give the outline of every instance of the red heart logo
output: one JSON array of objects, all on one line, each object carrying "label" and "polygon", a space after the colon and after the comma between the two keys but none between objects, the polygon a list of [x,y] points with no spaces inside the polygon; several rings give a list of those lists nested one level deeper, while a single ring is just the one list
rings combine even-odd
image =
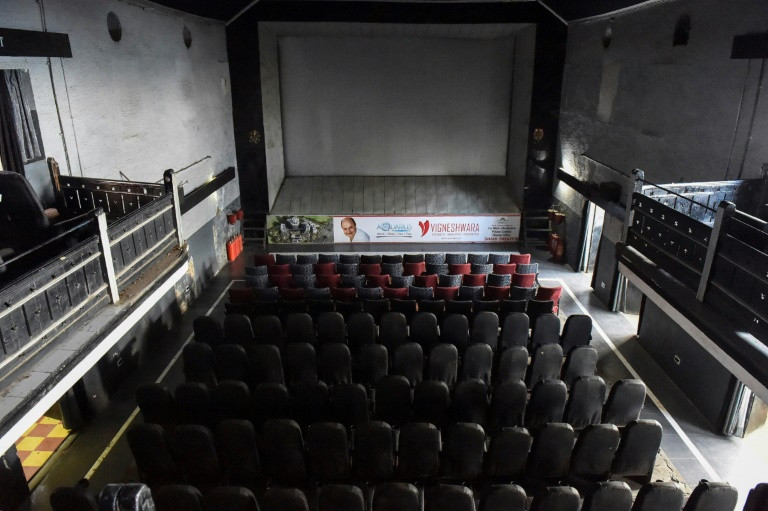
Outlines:
[{"label": "red heart logo", "polygon": [[422,235],[421,236],[423,237],[428,233],[429,229],[429,225],[430,225],[428,220],[427,220],[423,222],[419,221],[419,225],[422,231]]}]

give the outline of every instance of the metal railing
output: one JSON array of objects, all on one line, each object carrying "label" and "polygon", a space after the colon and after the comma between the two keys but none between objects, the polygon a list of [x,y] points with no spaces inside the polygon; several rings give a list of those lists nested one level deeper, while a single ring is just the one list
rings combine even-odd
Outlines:
[{"label": "metal railing", "polygon": [[86,212],[99,208],[103,209],[109,220],[120,218],[149,204],[166,193],[163,186],[153,183],[126,182],[67,176],[59,176],[60,190],[61,202],[66,210],[77,213]]},{"label": "metal railing", "polygon": [[[696,293],[697,300],[742,316],[745,330],[768,345],[768,223],[741,211],[731,202],[722,200],[715,209],[666,186],[656,185],[645,180],[641,171],[635,171],[630,212],[627,216],[625,242],[662,268],[667,270]],[[681,204],[687,203],[687,214],[661,201],[666,196],[675,196]],[[706,212],[706,219],[711,218],[711,225],[695,217],[696,209]],[[720,194],[730,193],[716,182],[711,189],[718,189]],[[658,190],[664,191],[665,195],[658,194]]]}]

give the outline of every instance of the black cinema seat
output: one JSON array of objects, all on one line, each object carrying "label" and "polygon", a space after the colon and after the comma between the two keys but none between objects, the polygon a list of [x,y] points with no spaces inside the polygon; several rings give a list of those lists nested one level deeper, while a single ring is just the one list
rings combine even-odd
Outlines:
[{"label": "black cinema seat", "polygon": [[581,511],[630,511],[633,504],[632,491],[627,483],[620,481],[603,481],[593,485],[586,493]]},{"label": "black cinema seat", "polygon": [[611,471],[613,459],[620,440],[620,434],[618,429],[615,425],[605,424],[588,425],[579,435],[571,454],[570,471],[570,483],[580,488],[579,482],[597,482],[607,480]]},{"label": "black cinema seat", "polygon": [[391,426],[385,422],[377,421],[371,421],[360,425],[355,429],[354,440],[355,449],[353,459],[353,470],[355,479],[373,484],[392,480],[394,476],[394,438]]},{"label": "black cinema seat", "polygon": [[738,495],[737,489],[725,482],[711,482],[702,480],[696,487],[688,498],[682,511],[733,511],[737,505]]},{"label": "black cinema seat", "polygon": [[456,485],[441,484],[428,488],[425,492],[425,511],[475,511],[475,502],[472,490],[464,486]]},{"label": "black cinema seat", "polygon": [[137,466],[140,479],[152,487],[157,487],[167,484],[173,484],[181,479],[181,474],[172,456],[164,430],[160,425],[135,423],[127,431],[127,440]]},{"label": "black cinema seat", "polygon": [[615,382],[611,388],[603,410],[603,415],[602,422],[615,424],[621,427],[627,425],[630,421],[638,419],[643,406],[646,394],[646,386],[641,380],[633,379],[625,379]]},{"label": "black cinema seat", "polygon": [[439,456],[441,445],[440,431],[434,425],[426,423],[407,423],[400,429],[399,446],[398,478],[402,481],[434,481],[438,474]]},{"label": "black cinema seat", "polygon": [[611,472],[614,476],[634,477],[645,483],[651,480],[655,462],[661,444],[662,432],[662,427],[657,421],[644,419],[632,421],[623,428],[620,443],[615,455]]},{"label": "black cinema seat", "polygon": [[386,422],[394,427],[398,427],[410,420],[411,406],[411,385],[406,377],[398,375],[389,375],[381,378],[375,388],[375,407],[374,416],[376,420]]},{"label": "black cinema seat", "polygon": [[420,502],[419,490],[413,485],[406,483],[393,482],[380,484],[375,487],[372,500],[372,511],[420,511],[421,507]]},{"label": "black cinema seat", "polygon": [[252,492],[247,488],[232,486],[221,486],[214,489],[204,496],[207,511],[259,511],[259,507],[256,499]]},{"label": "black cinema seat", "polygon": [[198,489],[191,485],[183,485],[166,485],[153,492],[154,499],[157,511],[175,511],[182,508],[186,511],[205,511],[203,498],[201,493]]},{"label": "black cinema seat", "polygon": [[329,484],[321,487],[318,496],[318,511],[365,511],[366,507],[364,498],[362,492],[358,487],[350,485],[334,484]]},{"label": "black cinema seat", "polygon": [[677,511],[683,508],[684,495],[681,489],[673,482],[654,482],[643,485],[640,489],[633,504],[632,511]]},{"label": "black cinema seat", "polygon": [[55,489],[51,494],[49,501],[53,511],[99,511],[99,506],[94,495],[85,487],[78,485],[72,487],[60,487]]},{"label": "black cinema seat", "polygon": [[484,462],[484,479],[489,482],[504,482],[521,478],[525,473],[529,453],[533,440],[528,430],[522,427],[504,427],[495,432],[491,438]]},{"label": "black cinema seat", "polygon": [[480,501],[479,511],[525,511],[527,502],[527,496],[523,488],[514,484],[500,484],[491,486],[485,490]]},{"label": "black cinema seat", "polygon": [[579,511],[580,507],[580,497],[578,492],[575,488],[567,486],[551,486],[545,488],[543,492],[535,496],[531,505],[530,511]]},{"label": "black cinema seat", "polygon": [[349,479],[351,471],[347,432],[342,424],[329,422],[320,422],[308,426],[306,437],[306,445],[308,456],[309,469],[314,479],[322,483],[343,482]]},{"label": "black cinema seat", "polygon": [[215,436],[217,450],[219,454],[219,461],[222,475],[227,484],[246,487],[255,490],[262,477],[261,461],[259,455],[255,429],[249,421],[241,420],[224,420],[217,425]]},{"label": "black cinema seat", "polygon": [[481,477],[483,466],[483,455],[485,443],[485,433],[482,427],[477,424],[463,423],[457,423],[449,427],[444,442],[441,469],[441,477],[446,480],[461,482],[473,482]]}]

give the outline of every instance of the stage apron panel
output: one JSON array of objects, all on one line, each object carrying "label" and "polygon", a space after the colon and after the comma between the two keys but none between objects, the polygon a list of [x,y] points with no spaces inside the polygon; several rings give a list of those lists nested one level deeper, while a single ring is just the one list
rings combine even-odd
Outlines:
[{"label": "stage apron panel", "polygon": [[267,234],[269,243],[277,244],[284,243],[508,243],[518,241],[520,232],[520,214],[495,214],[493,215],[432,215],[410,216],[388,215],[337,215],[333,216],[281,215],[269,215],[267,219]]}]

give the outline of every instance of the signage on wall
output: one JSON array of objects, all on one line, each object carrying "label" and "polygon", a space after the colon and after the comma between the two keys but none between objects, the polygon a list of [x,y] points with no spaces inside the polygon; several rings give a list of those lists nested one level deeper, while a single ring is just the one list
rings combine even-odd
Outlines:
[{"label": "signage on wall", "polygon": [[0,27],[0,56],[21,57],[55,57],[72,58],[72,53],[69,39],[67,34],[12,29]]},{"label": "signage on wall", "polygon": [[360,242],[377,243],[507,243],[519,240],[520,224],[520,214],[515,214],[501,215],[453,216],[424,215],[420,216],[334,216],[333,221],[334,226],[333,239],[334,243],[356,243]]}]

